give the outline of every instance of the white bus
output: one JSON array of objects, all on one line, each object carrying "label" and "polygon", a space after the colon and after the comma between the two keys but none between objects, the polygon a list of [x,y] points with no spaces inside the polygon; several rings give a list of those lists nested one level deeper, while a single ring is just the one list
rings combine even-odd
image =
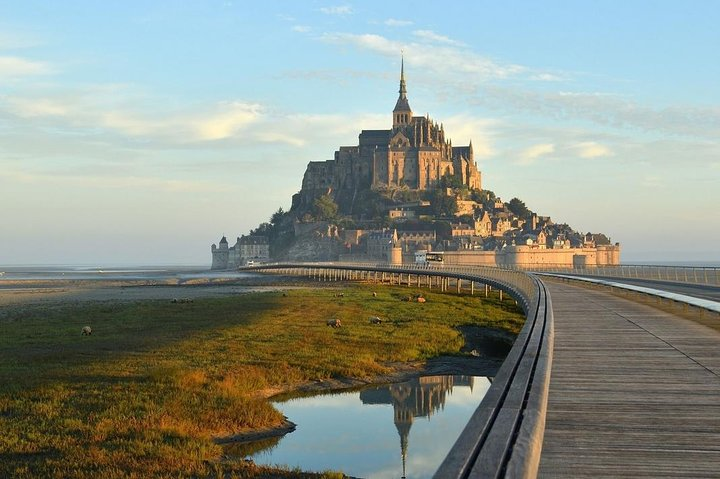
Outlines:
[{"label": "white bus", "polygon": [[443,252],[416,251],[415,254],[415,264],[421,265],[432,266],[438,266],[443,264]]}]

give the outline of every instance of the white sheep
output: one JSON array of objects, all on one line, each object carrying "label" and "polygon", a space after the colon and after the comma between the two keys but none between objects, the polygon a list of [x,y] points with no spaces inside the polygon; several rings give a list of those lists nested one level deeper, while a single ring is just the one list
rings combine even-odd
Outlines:
[{"label": "white sheep", "polygon": [[382,324],[382,319],[376,316],[372,317],[370,317],[370,323],[373,324]]},{"label": "white sheep", "polygon": [[81,334],[84,335],[88,335],[88,336],[92,334],[92,330],[90,326],[84,326],[82,329]]}]

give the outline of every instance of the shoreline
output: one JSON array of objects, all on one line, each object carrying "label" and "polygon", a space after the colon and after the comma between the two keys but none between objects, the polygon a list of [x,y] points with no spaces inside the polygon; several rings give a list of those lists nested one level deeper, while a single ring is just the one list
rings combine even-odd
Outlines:
[{"label": "shoreline", "polygon": [[[500,330],[478,327],[473,327],[462,331],[466,344],[456,356],[447,355],[435,357],[423,362],[397,363],[385,365],[391,368],[390,372],[368,379],[353,378],[349,377],[304,383],[284,389],[272,389],[261,391],[260,396],[272,402],[281,402],[299,397],[332,394],[364,389],[369,387],[406,382],[419,377],[447,375],[458,375],[494,377],[506,356],[472,356],[467,352],[483,347],[483,340],[507,340],[511,335]],[[285,416],[284,421],[277,426],[235,433],[231,435],[211,438],[214,443],[223,446],[249,443],[266,439],[281,438],[295,430],[297,425]]]}]

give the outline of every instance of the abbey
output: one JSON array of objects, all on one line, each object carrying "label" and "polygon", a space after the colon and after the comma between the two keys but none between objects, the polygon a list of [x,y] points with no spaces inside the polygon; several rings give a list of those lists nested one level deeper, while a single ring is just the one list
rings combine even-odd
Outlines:
[{"label": "abbey", "polygon": [[471,190],[481,189],[481,176],[474,159],[472,141],[468,146],[454,147],[450,139],[446,138],[444,128],[426,116],[414,116],[408,100],[403,61],[401,68],[399,96],[392,114],[392,129],[382,130],[364,130],[360,133],[358,146],[344,146],[334,153],[334,160],[310,162],[304,175],[301,192],[293,198],[293,204],[308,204],[320,194],[332,192],[336,195],[344,191],[383,187],[404,187],[415,190],[435,189],[443,176],[448,175],[454,177]]}]

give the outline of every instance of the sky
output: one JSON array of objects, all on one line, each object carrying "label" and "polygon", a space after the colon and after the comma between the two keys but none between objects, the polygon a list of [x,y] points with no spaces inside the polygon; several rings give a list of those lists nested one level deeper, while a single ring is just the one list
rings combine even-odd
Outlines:
[{"label": "sky", "polygon": [[720,223],[720,1],[477,1],[437,3],[429,1],[297,2],[275,1],[0,1],[0,264],[211,264],[210,245],[226,235],[231,243],[281,208],[288,210],[309,161],[330,160],[338,146],[356,145],[361,129],[390,129],[403,51],[409,102],[415,114],[431,114],[457,146],[472,142],[484,185],[506,201],[518,196],[533,210],[583,232],[601,232],[622,245],[622,261],[720,261]]}]

